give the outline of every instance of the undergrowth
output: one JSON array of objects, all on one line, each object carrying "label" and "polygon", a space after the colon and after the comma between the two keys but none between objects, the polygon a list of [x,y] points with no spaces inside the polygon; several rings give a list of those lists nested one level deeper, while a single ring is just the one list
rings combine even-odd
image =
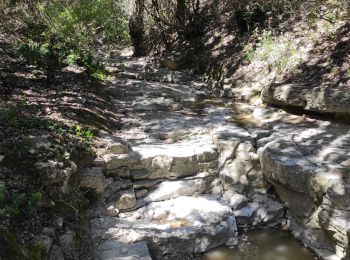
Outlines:
[{"label": "undergrowth", "polygon": [[93,158],[94,154],[91,147],[94,136],[93,132],[81,126],[67,126],[62,123],[30,115],[30,107],[24,103],[19,105],[1,104],[0,109],[0,170],[0,258],[6,259],[10,256],[14,259],[46,259],[44,249],[27,238],[39,234],[43,227],[52,225],[53,221],[59,217],[68,218],[72,221],[81,221],[82,213],[87,204],[83,192],[79,190],[78,179],[79,169],[84,168],[84,162]]}]

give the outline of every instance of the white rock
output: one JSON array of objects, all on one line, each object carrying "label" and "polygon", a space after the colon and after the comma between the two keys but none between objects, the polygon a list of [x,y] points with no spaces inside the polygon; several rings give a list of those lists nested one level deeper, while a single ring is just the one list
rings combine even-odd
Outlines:
[{"label": "white rock", "polygon": [[228,191],[223,194],[223,198],[227,201],[233,210],[236,210],[241,208],[245,206],[249,201],[249,199],[245,196],[241,194],[237,193],[233,191]]},{"label": "white rock", "polygon": [[119,210],[113,206],[109,206],[107,209],[107,212],[108,216],[114,217],[119,215]]},{"label": "white rock", "polygon": [[204,171],[217,168],[217,162],[218,154],[213,143],[212,142],[210,136],[199,136],[197,138],[171,144],[155,144],[135,146],[134,151],[140,155],[140,160],[137,165],[133,166],[139,169],[144,169],[144,172],[136,171],[131,172],[132,177],[136,179],[149,178],[147,179],[168,178],[175,178],[189,176]]},{"label": "white rock", "polygon": [[180,259],[187,254],[204,252],[210,248],[216,247],[229,242],[233,244],[237,237],[237,230],[234,217],[230,208],[228,205],[214,196],[208,196],[190,197],[182,196],[175,199],[161,202],[154,202],[145,207],[140,209],[134,213],[140,217],[136,218],[130,217],[125,219],[115,218],[105,218],[102,223],[98,218],[92,222],[92,231],[93,237],[97,240],[107,234],[110,241],[117,241],[129,244],[139,241],[147,241],[155,255],[160,257],[165,253],[176,256]]},{"label": "white rock", "polygon": [[201,177],[195,178],[197,177],[190,178],[186,178],[182,180],[172,181],[165,181],[159,184],[159,185],[156,189],[152,191],[145,197],[145,201],[152,202],[172,199],[181,196],[190,196],[196,193],[202,193],[206,191],[209,191],[213,177],[207,173],[207,176]]}]

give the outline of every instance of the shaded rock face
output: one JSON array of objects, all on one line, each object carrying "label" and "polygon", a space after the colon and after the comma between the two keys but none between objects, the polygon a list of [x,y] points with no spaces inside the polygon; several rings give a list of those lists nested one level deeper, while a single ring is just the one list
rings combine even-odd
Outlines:
[{"label": "shaded rock face", "polygon": [[255,150],[254,143],[254,139],[248,131],[234,125],[229,125],[216,129],[213,133],[213,139],[221,153],[219,159],[219,175],[226,190],[233,190],[239,193],[250,194],[256,191],[266,193],[266,184],[262,176],[259,160],[259,158]]},{"label": "shaded rock face", "polygon": [[254,195],[253,200],[246,204],[245,206],[237,207],[234,213],[235,217],[236,215],[237,225],[240,227],[246,228],[259,227],[272,227],[281,225],[283,220],[284,214],[284,209],[282,204],[278,202],[267,196],[261,195]]},{"label": "shaded rock face", "polygon": [[338,87],[324,87],[308,89],[296,85],[290,84],[285,84],[279,85],[275,84],[271,84],[263,89],[262,94],[263,101],[272,104],[284,106],[289,106],[300,107],[308,110],[320,112],[337,113],[350,113],[350,92],[344,91],[344,86],[342,85]]},{"label": "shaded rock face", "polygon": [[194,62],[196,57],[193,54],[189,53],[171,53],[162,58],[161,63],[161,65],[169,70],[180,70],[189,69],[193,68]]},{"label": "shaded rock face", "polygon": [[294,136],[291,135],[277,138],[260,149],[260,157],[262,169],[265,176],[274,186],[279,197],[286,205],[293,223],[290,228],[304,243],[314,249],[318,256],[334,255],[335,259],[347,257],[349,248],[349,202],[350,194],[348,174],[350,168],[347,162],[349,158],[350,139],[349,130],[330,126],[328,130],[314,129],[300,129],[298,134]]},{"label": "shaded rock face", "polygon": [[[116,104],[129,109],[125,116],[131,121],[117,136],[101,133],[102,150],[93,167],[82,176],[82,186],[94,192],[97,199],[90,230],[100,259],[176,259],[195,259],[196,255],[221,245],[235,245],[238,240],[237,229],[276,227],[289,228],[295,236],[311,249],[322,259],[340,259],[349,256],[349,190],[350,127],[288,114],[278,109],[258,107],[244,104],[235,104],[235,109],[228,105],[214,105],[210,102],[188,103],[190,99],[202,94],[196,91],[197,82],[193,82],[190,88],[185,82],[178,84],[139,82],[132,80],[124,94],[125,98],[131,96],[133,100],[116,100]],[[166,97],[165,106],[180,104],[181,110],[166,109],[159,111],[142,106],[149,95]],[[246,111],[249,115],[249,122],[244,121],[240,111]],[[124,84],[123,79],[117,79],[115,83]],[[121,89],[118,84],[115,91]]]},{"label": "shaded rock face", "polygon": [[[328,30],[325,22],[320,20],[314,28],[301,23],[295,23],[289,32],[281,33],[280,35],[271,37],[268,45],[259,45],[252,53],[252,58],[236,66],[227,66],[224,61],[217,69],[220,76],[213,84],[217,83],[216,90],[220,90],[221,95],[243,101],[254,103],[263,102],[284,107],[293,107],[321,113],[339,113],[347,116],[350,111],[350,79],[349,74],[350,40],[350,25],[348,20],[344,21],[339,20],[332,24],[332,29]],[[214,77],[210,70],[208,77]],[[317,42],[312,38],[317,34]],[[270,51],[266,51],[269,45]]]}]

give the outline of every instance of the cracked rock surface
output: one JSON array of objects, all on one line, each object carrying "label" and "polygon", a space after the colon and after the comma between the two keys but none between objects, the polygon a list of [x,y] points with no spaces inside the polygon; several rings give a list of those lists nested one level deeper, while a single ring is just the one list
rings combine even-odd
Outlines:
[{"label": "cracked rock surface", "polygon": [[97,201],[90,232],[97,246],[97,251],[101,260],[124,259],[192,259],[212,248],[223,245],[235,245],[238,240],[237,228],[245,229],[282,226],[288,229],[321,259],[340,259],[349,257],[350,195],[349,173],[350,167],[350,127],[344,124],[290,114],[278,109],[207,99],[206,85],[184,74],[158,69],[157,65],[147,60],[127,59],[123,71],[110,81],[109,89],[118,94],[114,105],[125,110],[124,128],[120,132],[112,133],[101,132],[100,137],[106,148],[95,161],[95,167],[86,173],[82,183],[96,193]]}]

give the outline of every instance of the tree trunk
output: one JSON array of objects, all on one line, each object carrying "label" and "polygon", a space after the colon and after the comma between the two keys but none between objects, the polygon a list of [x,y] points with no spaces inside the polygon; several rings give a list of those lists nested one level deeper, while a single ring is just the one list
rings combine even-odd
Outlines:
[{"label": "tree trunk", "polygon": [[134,55],[137,56],[143,56],[147,53],[145,52],[144,39],[144,15],[145,11],[144,0],[136,0],[135,3],[135,7],[133,12],[129,21],[129,31],[131,39],[133,44],[134,50]]},{"label": "tree trunk", "polygon": [[185,25],[185,21],[186,5],[186,0],[177,0],[176,15],[177,20],[180,25],[183,26]]}]

